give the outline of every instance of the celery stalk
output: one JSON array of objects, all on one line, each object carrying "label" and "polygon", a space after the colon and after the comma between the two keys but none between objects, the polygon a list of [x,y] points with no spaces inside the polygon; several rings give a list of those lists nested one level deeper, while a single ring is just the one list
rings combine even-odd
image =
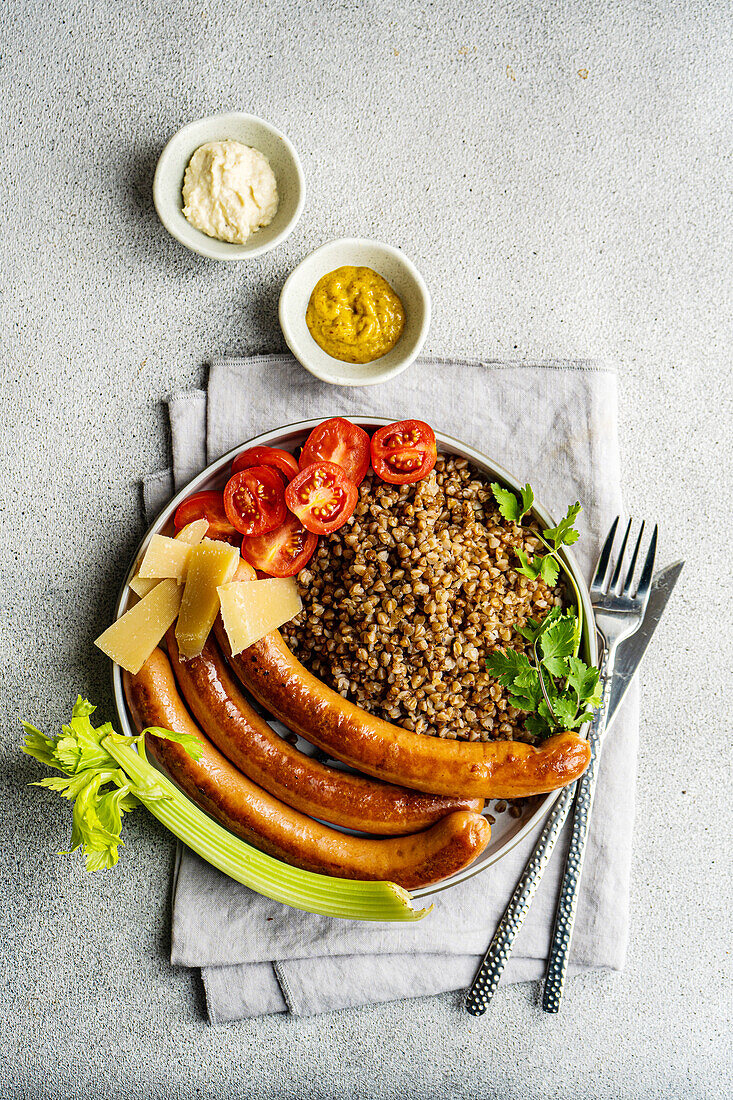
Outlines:
[{"label": "celery stalk", "polygon": [[201,810],[148,762],[141,741],[139,754],[115,736],[103,738],[102,744],[139,787],[150,778],[168,794],[167,798],[146,803],[148,810],[190,848],[227,875],[265,896],[304,911],[348,919],[384,921],[412,921],[422,919],[430,910],[412,910],[409,892],[393,883],[347,880],[317,874],[292,867],[252,847],[225,829]]},{"label": "celery stalk", "polygon": [[23,722],[26,735],[23,751],[64,774],[41,780],[38,785],[54,790],[74,803],[71,851],[83,849],[88,871],[109,868],[117,862],[122,816],[142,804],[192,850],[230,877],[269,898],[303,911],[352,920],[391,921],[418,921],[427,915],[431,909],[413,909],[409,892],[393,883],[341,879],[297,869],[252,847],[216,823],[147,760],[144,748],[145,733],[179,742],[194,757],[201,751],[196,738],[155,727],[135,737],[119,736],[108,722],[94,729],[89,717],[95,708],[79,696],[70,721],[58,736],[50,738]]}]

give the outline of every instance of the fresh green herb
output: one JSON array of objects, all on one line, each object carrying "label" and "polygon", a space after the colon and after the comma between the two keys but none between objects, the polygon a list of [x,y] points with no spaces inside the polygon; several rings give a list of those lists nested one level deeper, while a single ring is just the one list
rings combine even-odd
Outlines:
[{"label": "fresh green herb", "polygon": [[498,504],[501,515],[510,522],[520,523],[522,518],[531,508],[534,501],[534,494],[529,484],[520,490],[521,503],[514,494],[497,483],[492,483],[491,487]]},{"label": "fresh green herb", "polygon": [[531,619],[517,631],[532,644],[532,655],[514,650],[497,650],[486,659],[487,672],[509,691],[508,702],[517,709],[530,712],[524,724],[528,732],[540,737],[546,737],[560,730],[576,729],[589,720],[601,700],[598,669],[586,665],[575,653],[578,641],[579,621],[573,609],[564,614],[556,607],[540,622]]},{"label": "fresh green herb", "polygon": [[412,908],[409,892],[393,883],[340,879],[294,868],[252,847],[214,821],[146,760],[144,739],[147,733],[180,743],[191,756],[197,759],[203,749],[197,738],[152,726],[138,737],[119,736],[108,722],[94,729],[89,718],[96,708],[79,696],[70,722],[57,737],[47,737],[29,723],[22,723],[26,736],[22,751],[65,774],[33,784],[55,790],[74,803],[71,850],[83,849],[88,871],[112,867],[117,861],[123,815],[141,804],[194,851],[231,878],[272,899],[305,911],[352,920],[393,921],[417,921],[427,915],[432,908]]},{"label": "fresh green herb", "polygon": [[[534,581],[541,577],[550,588],[556,585],[561,567],[565,571],[575,592],[578,607],[565,613],[556,607],[541,621],[530,619],[516,631],[531,645],[531,655],[513,650],[496,650],[486,661],[487,671],[509,690],[509,704],[528,713],[525,723],[526,730],[536,736],[545,737],[561,729],[576,729],[592,717],[593,709],[600,704],[599,672],[596,668],[587,666],[578,656],[582,629],[582,605],[575,581],[559,554],[561,548],[575,543],[579,537],[575,522],[581,510],[581,504],[576,501],[556,527],[544,529],[538,537],[548,552],[530,557],[518,547],[515,551],[520,563],[516,571]],[[531,487],[526,484],[518,496],[497,483],[491,485],[501,516],[518,525],[533,505],[534,497]]]},{"label": "fresh green herb", "polygon": [[[546,554],[530,558],[522,549],[514,549],[521,563],[516,571],[532,580],[542,578],[551,588],[557,584],[560,568],[564,570],[575,594],[579,622],[577,631],[578,645],[582,628],[582,605],[579,591],[572,573],[559,555],[562,546],[573,545],[580,535],[573,525],[582,508],[578,501],[568,508],[566,515],[556,527],[544,529],[540,536],[535,533],[547,550]],[[520,492],[520,498],[497,483],[492,483],[491,487],[501,514],[512,522],[519,524],[534,502],[534,495],[529,483]]]},{"label": "fresh green herb", "polygon": [[555,552],[563,545],[572,545],[579,539],[579,533],[574,527],[575,520],[582,509],[578,501],[569,507],[566,515],[555,528],[545,529],[543,532],[544,538],[552,542]]},{"label": "fresh green herb", "polygon": [[[540,540],[547,549],[547,554],[529,559],[526,553],[520,549],[515,550],[520,561],[519,573],[533,580],[541,578],[551,587],[555,586],[559,574],[560,562],[558,552],[561,547],[574,544],[579,539],[579,533],[574,526],[575,521],[581,510],[581,503],[577,502],[568,508],[567,514],[556,527],[543,530]],[[492,483],[491,487],[497,502],[500,514],[506,519],[519,525],[523,517],[530,509],[534,501],[533,491],[528,483],[520,492],[520,500],[515,494],[496,483]]]}]

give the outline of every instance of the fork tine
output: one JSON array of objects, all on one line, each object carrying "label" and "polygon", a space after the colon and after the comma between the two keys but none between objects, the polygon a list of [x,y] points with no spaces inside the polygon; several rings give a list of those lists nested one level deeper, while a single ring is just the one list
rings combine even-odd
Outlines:
[{"label": "fork tine", "polygon": [[626,596],[630,596],[631,588],[639,552],[645,527],[645,521],[642,521],[636,544],[623,588],[622,595]]},{"label": "fork tine", "polygon": [[610,591],[615,590],[620,578],[623,561],[632,524],[632,520],[630,517],[627,526],[619,553],[617,562],[610,584]]},{"label": "fork tine", "polygon": [[600,554],[594,576],[590,588],[602,591],[604,587],[604,583],[610,560],[614,541],[620,517],[617,516],[612,525],[609,531]]},{"label": "fork tine", "polygon": [[656,554],[658,531],[658,525],[655,525],[636,595],[636,599],[645,602],[649,594],[654,567]]}]

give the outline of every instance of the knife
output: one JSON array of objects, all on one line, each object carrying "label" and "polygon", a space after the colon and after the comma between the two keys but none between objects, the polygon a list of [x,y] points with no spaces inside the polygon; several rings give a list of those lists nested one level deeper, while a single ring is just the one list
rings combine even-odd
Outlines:
[{"label": "knife", "polygon": [[[477,1017],[485,1012],[498,985],[506,963],[511,953],[515,937],[522,925],[556,841],[571,808],[575,794],[575,783],[561,791],[546,820],[534,851],[523,872],[468,993],[465,1010]],[[645,616],[639,629],[619,647],[609,701],[606,733],[615,717],[638,668],[661,617],[684,564],[679,561],[657,572],[653,577]]]},{"label": "knife", "polygon": [[654,574],[646,611],[640,628],[629,638],[619,646],[609,701],[606,726],[608,730],[630,686],[662,615],[684,565],[684,561],[677,561]]}]

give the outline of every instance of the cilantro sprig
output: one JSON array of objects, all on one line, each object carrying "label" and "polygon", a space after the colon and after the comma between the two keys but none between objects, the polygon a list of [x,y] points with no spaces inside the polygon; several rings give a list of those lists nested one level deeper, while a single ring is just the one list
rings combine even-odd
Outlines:
[{"label": "cilantro sprig", "polygon": [[123,844],[120,836],[123,816],[143,803],[170,798],[170,794],[155,780],[135,784],[104,745],[104,738],[112,738],[116,744],[129,746],[142,743],[146,734],[178,742],[194,760],[201,756],[202,746],[196,737],[152,726],[136,737],[126,737],[116,734],[110,722],[94,728],[89,718],[96,708],[78,695],[69,723],[57,737],[48,737],[29,723],[21,722],[26,735],[22,751],[39,761],[62,772],[61,776],[49,777],[32,784],[54,790],[73,803],[71,845],[68,854],[82,848],[88,871],[110,868],[118,862],[118,847]]},{"label": "cilantro sprig", "polygon": [[[601,699],[598,669],[585,664],[578,656],[582,627],[582,606],[576,582],[558,553],[562,547],[572,545],[580,538],[575,523],[581,510],[580,502],[574,502],[558,524],[535,535],[546,549],[546,553],[530,557],[521,548],[514,548],[520,563],[516,571],[532,580],[541,578],[551,587],[556,586],[561,566],[566,573],[575,593],[578,608],[564,612],[556,606],[542,621],[530,619],[516,631],[529,643],[529,653],[511,649],[497,650],[486,659],[487,671],[509,690],[509,704],[528,713],[524,723],[526,730],[542,739],[560,730],[576,730],[591,718]],[[517,495],[496,482],[491,485],[501,516],[519,526],[534,504],[534,495],[529,483]]]},{"label": "cilantro sprig", "polygon": [[601,700],[598,668],[586,665],[576,654],[580,625],[574,610],[563,613],[560,608],[554,608],[541,622],[530,618],[524,626],[517,628],[519,634],[532,645],[531,655],[511,649],[497,650],[486,659],[487,672],[509,691],[508,702],[519,710],[529,712],[524,724],[528,732],[543,739],[558,731],[577,729],[590,719]]},{"label": "cilantro sprig", "polygon": [[[558,579],[560,564],[558,553],[562,546],[572,545],[578,540],[579,534],[574,525],[581,510],[581,503],[577,502],[569,507],[565,516],[556,527],[544,529],[539,537],[548,552],[542,556],[535,555],[530,559],[524,551],[516,547],[515,551],[520,561],[517,572],[533,580],[541,577],[550,587],[554,587]],[[509,521],[519,525],[534,503],[534,495],[530,485],[526,485],[521,489],[519,498],[509,490],[497,483],[492,483],[491,487],[497,502],[500,514]]]}]

